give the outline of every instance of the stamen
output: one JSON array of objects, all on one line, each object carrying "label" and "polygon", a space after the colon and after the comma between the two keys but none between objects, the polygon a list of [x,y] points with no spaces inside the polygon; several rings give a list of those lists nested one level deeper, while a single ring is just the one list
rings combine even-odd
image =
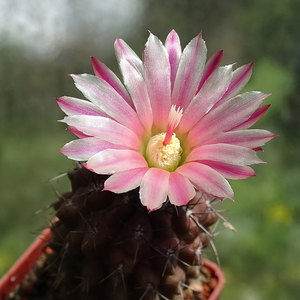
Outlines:
[{"label": "stamen", "polygon": [[177,109],[175,105],[172,105],[169,113],[168,120],[167,128],[164,141],[163,140],[163,145],[165,146],[169,144],[171,141],[174,131],[177,127],[179,124],[183,114],[183,108],[177,107]]},{"label": "stamen", "polygon": [[171,172],[175,170],[179,163],[181,158],[182,150],[180,146],[180,142],[175,133],[172,136],[170,143],[166,145],[163,145],[163,141],[165,140],[165,133],[159,133],[151,138],[148,143],[146,150],[146,158],[148,162],[149,167],[154,167],[163,169]]}]

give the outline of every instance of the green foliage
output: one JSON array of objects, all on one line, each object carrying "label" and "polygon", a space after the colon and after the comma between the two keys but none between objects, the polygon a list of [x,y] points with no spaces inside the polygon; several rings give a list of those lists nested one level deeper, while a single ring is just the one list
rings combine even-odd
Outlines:
[{"label": "green foliage", "polygon": [[[57,152],[66,140],[66,134],[63,130],[48,132],[43,123],[38,134],[16,135],[9,135],[13,132],[6,132],[7,136],[2,146],[1,153],[1,178],[0,185],[1,195],[0,226],[1,230],[0,243],[0,276],[9,268],[16,259],[50,221],[54,215],[53,213],[42,213],[35,215],[36,212],[56,201],[57,197],[56,192],[61,192],[69,189],[69,185],[66,179],[63,178],[53,182],[48,182],[50,179],[73,167],[73,163]],[[43,120],[39,120],[41,125]]]},{"label": "green foliage", "polygon": [[264,102],[272,104],[271,108],[262,120],[266,124],[270,124],[271,122],[275,122],[275,117],[279,116],[282,110],[284,110],[284,106],[287,101],[287,99],[292,92],[295,85],[296,80],[295,76],[289,69],[272,59],[268,57],[261,57],[254,65],[253,74],[249,83],[247,84],[246,89],[249,91],[255,90],[262,91],[265,93],[271,93],[272,95]]}]

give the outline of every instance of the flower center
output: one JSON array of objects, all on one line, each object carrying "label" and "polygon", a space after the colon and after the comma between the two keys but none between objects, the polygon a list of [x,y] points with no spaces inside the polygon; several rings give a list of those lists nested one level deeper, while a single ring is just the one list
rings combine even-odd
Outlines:
[{"label": "flower center", "polygon": [[174,104],[171,108],[168,119],[167,129],[165,133],[160,133],[151,137],[148,143],[146,150],[146,158],[148,162],[149,167],[154,167],[163,169],[171,172],[175,170],[179,163],[181,159],[182,149],[180,145],[180,140],[176,136],[174,132],[180,121],[183,113],[183,110],[179,108],[177,110]]},{"label": "flower center", "polygon": [[181,149],[179,140],[174,133],[171,138],[170,143],[166,145],[163,143],[166,137],[166,133],[159,133],[151,138],[148,143],[146,151],[146,155],[149,167],[154,167],[163,169],[169,171],[174,171],[178,165],[181,158],[182,149]]}]

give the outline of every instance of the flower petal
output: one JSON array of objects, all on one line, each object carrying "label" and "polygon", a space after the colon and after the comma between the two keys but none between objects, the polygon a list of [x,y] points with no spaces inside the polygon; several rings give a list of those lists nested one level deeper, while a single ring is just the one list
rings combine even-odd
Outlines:
[{"label": "flower petal", "polygon": [[221,199],[226,197],[233,200],[233,191],[227,180],[219,173],[210,167],[206,165],[196,162],[191,162],[181,166],[176,169],[176,171],[188,179],[197,189],[202,191],[207,194]]},{"label": "flower petal", "polygon": [[255,172],[254,171],[251,167],[247,166],[243,166],[233,165],[231,164],[218,161],[208,161],[202,160],[201,163],[206,165],[210,167],[215,170],[226,178],[231,179],[244,179],[246,178],[255,176]]},{"label": "flower petal", "polygon": [[75,98],[71,97],[64,96],[59,98],[55,99],[57,102],[62,111],[66,113],[68,115],[90,115],[107,116],[104,112],[99,109],[96,105],[88,101]]},{"label": "flower petal", "polygon": [[146,130],[150,132],[153,122],[153,117],[151,105],[150,100],[147,89],[147,86],[141,73],[128,62],[125,58],[121,58],[119,65],[123,75],[124,83],[131,96],[133,102],[137,113],[141,122]]},{"label": "flower petal", "polygon": [[85,134],[73,126],[68,126],[67,130],[68,128],[68,130],[79,138],[84,138],[91,137],[93,136]]},{"label": "flower petal", "polygon": [[257,122],[266,112],[270,106],[271,105],[260,105],[255,112],[251,115],[249,119],[237,126],[231,129],[232,130],[237,130],[246,129],[248,128]]},{"label": "flower petal", "polygon": [[144,52],[144,60],[145,78],[148,89],[148,93],[151,100],[151,104],[153,113],[153,119],[154,125],[158,131],[162,131],[166,130],[167,121],[169,113],[171,106],[171,98],[170,100],[171,93],[170,70],[170,66],[167,52],[165,48],[161,42],[157,37],[150,33],[150,35],[145,47]]},{"label": "flower petal", "polygon": [[249,129],[247,130],[243,130],[231,131],[217,134],[206,140],[203,144],[226,143],[245,147],[253,149],[262,146],[267,142],[277,135],[275,135],[269,131],[260,129]]},{"label": "flower petal", "polygon": [[106,114],[123,125],[129,128],[134,131],[139,135],[143,134],[142,133],[142,126],[140,122],[136,113],[130,105],[104,80],[100,81],[100,79],[95,76],[87,74],[80,75],[72,75],[73,80],[74,79],[76,87],[83,93],[85,97],[91,101],[96,105]]},{"label": "flower petal", "polygon": [[196,194],[195,188],[187,178],[176,172],[172,172],[171,174],[170,172],[168,197],[170,202],[175,205],[179,206],[186,205]]},{"label": "flower petal", "polygon": [[168,35],[165,42],[165,47],[168,53],[170,68],[171,90],[173,90],[174,83],[177,70],[182,51],[179,37],[175,30],[172,30]]},{"label": "flower petal", "polygon": [[115,121],[108,118],[97,116],[76,115],[74,116],[65,117],[62,121],[75,128],[81,132],[89,136],[93,136],[102,140],[107,141],[113,144],[122,145],[125,147],[130,148],[136,150],[140,150],[140,141],[135,133],[126,127],[120,124]]},{"label": "flower petal", "polygon": [[176,75],[172,97],[172,103],[181,108],[185,109],[195,95],[200,81],[205,64],[207,51],[205,43],[202,37],[201,32],[198,36],[191,40],[191,42],[187,45],[183,51],[179,64]]},{"label": "flower petal", "polygon": [[212,108],[190,131],[188,137],[188,141],[191,147],[199,145],[202,141],[216,133],[221,132],[228,131],[235,127],[244,122],[253,114],[260,104],[268,95],[258,92],[248,92],[241,95],[239,95],[225,102],[221,105],[216,108]]},{"label": "flower petal", "polygon": [[255,151],[251,149],[245,147],[227,144],[217,143],[219,144],[212,144],[200,146],[191,151],[186,160],[186,162],[196,161],[200,162],[204,160],[218,161],[226,163],[231,164],[242,166],[253,164],[261,163],[263,162],[257,156]]},{"label": "flower petal", "polygon": [[104,186],[104,190],[108,190],[113,192],[116,193],[123,193],[134,189],[138,187],[140,184],[145,174],[149,168],[147,166],[146,168],[142,168],[132,169],[120,172],[118,172],[112,175],[105,181]]},{"label": "flower petal", "polygon": [[132,102],[128,93],[119,79],[107,66],[96,58],[95,57],[91,57],[93,69],[95,74],[100,80],[104,80],[105,81],[116,90],[116,91],[128,104],[132,105]]},{"label": "flower petal", "polygon": [[254,62],[252,62],[252,63],[244,65],[240,67],[233,72],[233,75],[232,80],[228,88],[228,89],[221,99],[218,104],[219,105],[228,99],[232,97],[242,90],[242,88],[246,85],[250,78],[252,74],[252,70]]},{"label": "flower petal", "polygon": [[150,168],[145,174],[141,183],[140,190],[140,195],[141,203],[147,207],[149,211],[152,211],[160,208],[165,201],[167,200],[167,196],[169,188],[169,179],[170,173],[164,170],[156,168]]},{"label": "flower petal", "polygon": [[86,137],[88,138],[84,138],[72,141],[66,144],[60,151],[71,159],[79,161],[86,161],[92,156],[97,153],[107,149],[124,149],[124,147],[120,145],[115,145],[106,141],[101,140],[93,137]]},{"label": "flower petal", "polygon": [[206,64],[204,69],[203,74],[196,93],[200,90],[206,80],[217,71],[223,56],[223,51],[221,50],[211,57]]},{"label": "flower petal", "polygon": [[209,112],[209,111],[214,105],[220,99],[227,89],[232,77],[232,65],[227,66],[219,68],[217,73],[209,77],[205,82],[201,89],[191,102],[184,113],[180,123],[180,132],[183,133],[188,132],[203,116]]},{"label": "flower petal", "polygon": [[130,150],[107,149],[103,151],[96,154],[89,159],[85,165],[86,168],[98,174],[114,174],[114,173],[132,169],[147,167],[148,165],[146,161],[142,155],[136,151]]},{"label": "flower petal", "polygon": [[143,65],[142,61],[138,56],[124,40],[120,39],[116,39],[115,43],[114,44],[115,52],[118,62],[120,62],[121,58],[125,57],[132,65],[134,67],[135,67],[142,75],[144,71],[143,69]]}]

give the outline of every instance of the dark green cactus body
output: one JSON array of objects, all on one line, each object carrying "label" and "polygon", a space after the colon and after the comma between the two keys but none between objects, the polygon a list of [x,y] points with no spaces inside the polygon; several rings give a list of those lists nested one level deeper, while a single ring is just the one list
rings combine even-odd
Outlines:
[{"label": "dark green cactus body", "polygon": [[[64,193],[54,206],[58,220],[51,227],[53,235],[48,246],[54,251],[48,256],[44,265],[39,271],[43,276],[40,285],[47,283],[48,298],[40,297],[37,291],[33,299],[112,300],[127,300],[182,299],[183,291],[190,281],[198,277],[201,272],[202,259],[202,249],[208,245],[210,237],[209,226],[216,222],[217,217],[207,204],[208,197],[197,191],[196,197],[186,206],[176,207],[166,202],[161,209],[149,213],[146,208],[140,202],[138,189],[122,194],[116,194],[106,191],[102,191],[104,182],[108,176],[98,175],[79,166],[68,174],[72,187],[71,192]],[[37,281],[35,289],[39,290]]]}]

